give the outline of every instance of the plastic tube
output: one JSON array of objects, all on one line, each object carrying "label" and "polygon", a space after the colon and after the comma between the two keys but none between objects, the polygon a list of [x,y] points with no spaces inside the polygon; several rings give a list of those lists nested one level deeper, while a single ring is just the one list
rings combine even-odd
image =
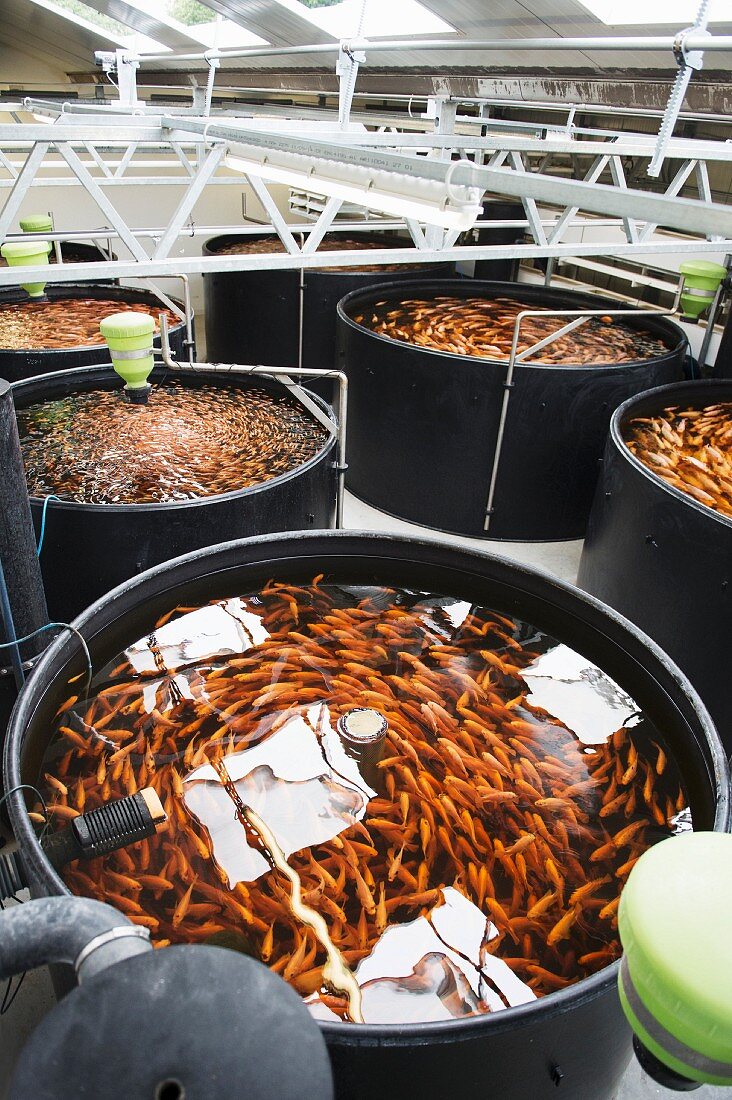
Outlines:
[{"label": "plastic tube", "polygon": [[49,963],[66,963],[74,965],[80,982],[121,959],[152,950],[147,931],[136,926],[111,906],[95,900],[68,896],[35,899],[4,911],[0,916],[0,980]]}]

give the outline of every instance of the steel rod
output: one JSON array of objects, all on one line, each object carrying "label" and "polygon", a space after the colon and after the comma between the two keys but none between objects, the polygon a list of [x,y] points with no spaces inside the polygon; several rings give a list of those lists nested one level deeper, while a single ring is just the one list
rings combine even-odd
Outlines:
[{"label": "steel rod", "polygon": [[335,467],[337,474],[336,527],[342,530],[344,517],[345,475],[347,469],[346,456],[348,378],[342,371],[311,368],[200,362],[182,364],[173,358],[170,347],[166,314],[160,314],[159,319],[162,361],[170,371],[195,372],[209,372],[227,374],[260,375],[284,379],[286,384],[294,377],[335,380],[338,385],[338,423],[337,428],[338,458]]},{"label": "steel rod", "polygon": [[[675,40],[673,36],[608,36],[602,37],[542,38],[482,40],[454,38],[450,39],[403,39],[383,40],[353,39],[345,43],[350,50],[365,50],[370,52],[417,51],[499,52],[533,50],[587,51],[622,50],[672,51]],[[130,61],[145,64],[152,62],[207,61],[211,59],[241,59],[274,56],[297,56],[340,52],[343,47],[342,42],[337,42],[308,45],[222,49],[185,53],[145,54],[125,53]],[[701,35],[689,35],[684,42],[688,50],[732,50],[732,36],[718,35],[707,38]]]},{"label": "steel rod", "polygon": [[[594,317],[608,316],[613,317],[632,316],[637,318],[646,312],[654,316],[671,316],[676,313],[684,285],[683,276],[679,281],[671,308],[666,310],[612,309],[588,310],[524,310],[519,312],[515,319],[511,347],[497,432],[484,521],[484,531],[488,534],[494,510],[494,505],[498,474],[504,439],[511,392],[514,387],[514,374],[516,364],[532,365],[525,360],[558,338]],[[521,322],[529,317],[575,318],[570,322],[560,327],[548,336],[536,342],[519,355],[518,347]]]},{"label": "steel rod", "polygon": [[[672,239],[641,244],[611,241],[552,245],[523,244],[460,246],[442,250],[409,248],[369,250],[368,264],[437,263],[443,261],[467,261],[479,259],[518,259],[620,256],[686,255],[694,256],[732,252],[732,240],[713,241]],[[138,279],[143,276],[166,277],[178,275],[183,268],[188,275],[218,271],[283,270],[325,267],[358,267],[364,264],[363,250],[320,252],[313,255],[280,253],[248,255],[179,256],[160,261],[110,260],[87,263],[64,264],[61,269],[53,271],[53,283],[76,282],[103,278]],[[47,266],[23,267],[23,279],[29,281],[48,281],[49,271]],[[17,269],[0,268],[0,286],[18,286]]]}]

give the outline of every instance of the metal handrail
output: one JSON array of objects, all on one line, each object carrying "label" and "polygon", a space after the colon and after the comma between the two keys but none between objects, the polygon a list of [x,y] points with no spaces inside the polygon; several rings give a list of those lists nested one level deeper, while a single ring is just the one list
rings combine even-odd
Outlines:
[{"label": "metal handrail", "polygon": [[[346,462],[346,448],[348,381],[347,376],[342,371],[311,368],[200,362],[183,364],[175,360],[171,352],[166,314],[159,314],[162,362],[170,371],[255,375],[269,376],[281,380],[309,411],[330,429],[336,432],[338,447],[338,456],[334,467],[337,473],[336,528],[343,529]],[[298,386],[292,382],[292,377],[332,379],[338,383],[338,405],[336,422],[325,416]]]},{"label": "metal handrail", "polygon": [[[511,392],[514,387],[514,375],[516,364],[524,362],[532,355],[541,350],[563,335],[579,327],[593,317],[617,317],[630,316],[637,317],[647,314],[654,316],[671,316],[676,314],[686,279],[680,276],[673,303],[669,309],[649,310],[630,309],[564,310],[521,310],[515,318],[511,348],[505,380],[503,384],[504,391],[491,472],[484,524],[484,531],[488,534],[494,511],[494,502]],[[518,348],[521,325],[527,317],[566,317],[574,319],[519,353]]]}]

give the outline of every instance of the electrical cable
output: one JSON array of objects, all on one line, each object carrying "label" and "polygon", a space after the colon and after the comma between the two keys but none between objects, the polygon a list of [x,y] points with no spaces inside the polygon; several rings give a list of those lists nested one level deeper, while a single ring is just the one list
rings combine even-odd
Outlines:
[{"label": "electrical cable", "polygon": [[48,505],[51,500],[61,501],[60,497],[54,494],[50,494],[45,497],[42,510],[40,531],[37,548],[37,556],[40,557],[43,547],[45,535],[46,521]]},{"label": "electrical cable", "polygon": [[[78,640],[85,656],[87,671],[86,684],[84,690],[84,695],[88,692],[93,676],[93,665],[91,657],[86,641],[80,631],[71,624],[59,622],[50,622],[23,636],[6,643],[0,643],[0,650],[7,648],[16,648],[21,644],[33,638],[44,631],[55,628],[72,632]],[[0,804],[2,804],[2,798],[0,798]]]}]

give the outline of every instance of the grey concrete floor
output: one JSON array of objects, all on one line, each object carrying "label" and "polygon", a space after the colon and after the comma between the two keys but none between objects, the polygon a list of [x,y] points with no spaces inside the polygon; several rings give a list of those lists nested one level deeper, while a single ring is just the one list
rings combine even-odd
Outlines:
[{"label": "grey concrete floor", "polygon": [[[345,511],[345,526],[350,529],[379,531],[431,538],[485,550],[543,570],[569,582],[575,582],[582,545],[579,541],[543,544],[492,542],[433,532],[388,516],[370,507],[348,494]],[[10,1010],[0,1018],[0,1096],[4,1096],[12,1067],[23,1044],[38,1022],[53,1005],[54,997],[48,973],[45,969],[28,974]],[[658,1100],[678,1095],[659,1087],[641,1071],[639,1066],[633,1062],[614,1100]],[[704,1086],[693,1094],[701,1100],[713,1100],[727,1094],[725,1089]],[[586,1100],[607,1100],[607,1098],[588,1095]]]}]

